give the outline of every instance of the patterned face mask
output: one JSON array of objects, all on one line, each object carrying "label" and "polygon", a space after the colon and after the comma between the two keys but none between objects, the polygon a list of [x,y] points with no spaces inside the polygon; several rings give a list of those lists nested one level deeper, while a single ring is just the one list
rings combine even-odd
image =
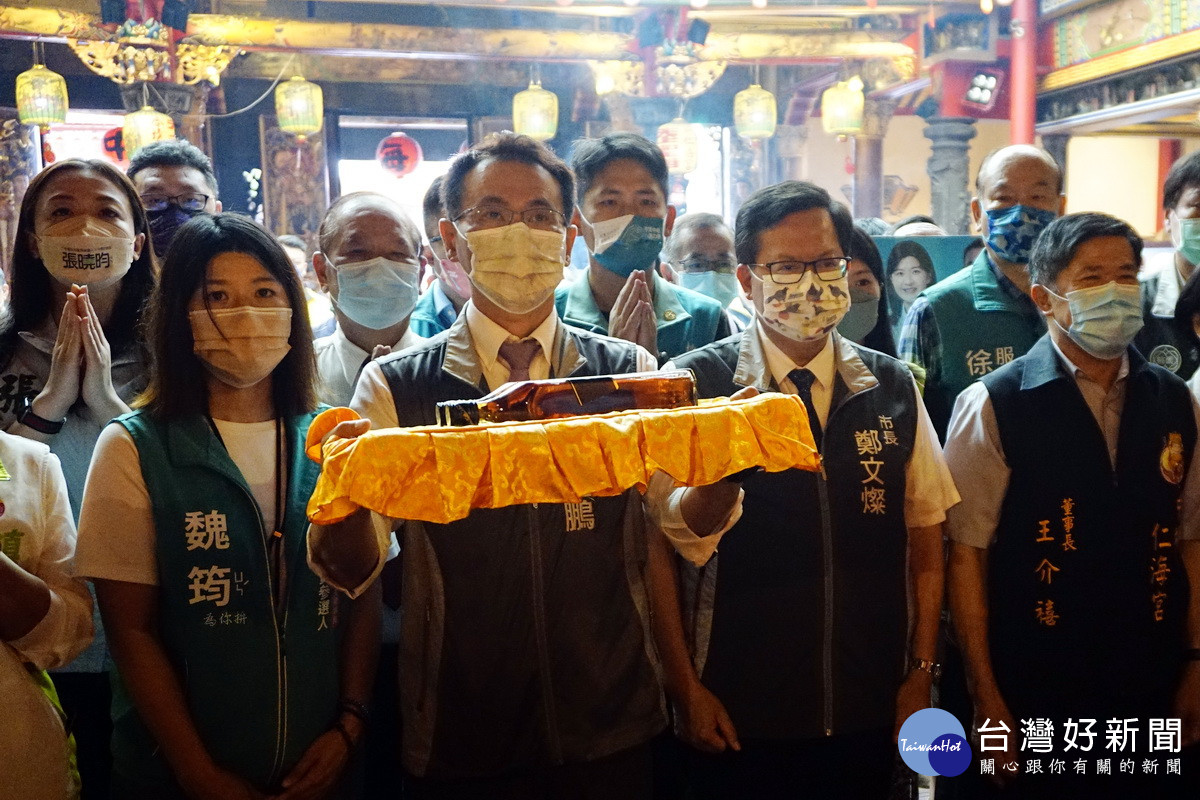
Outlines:
[{"label": "patterned face mask", "polygon": [[797,341],[809,341],[819,339],[832,331],[850,309],[851,301],[847,277],[844,273],[838,280],[826,281],[820,279],[809,269],[797,283],[779,284],[770,276],[760,277],[751,272],[753,278],[763,283],[763,303],[760,317],[764,324],[790,339]]},{"label": "patterned face mask", "polygon": [[1019,204],[1004,208],[991,209],[986,212],[987,226],[986,242],[990,250],[1000,258],[1010,263],[1023,265],[1029,262],[1033,246],[1043,229],[1058,216],[1054,213],[1033,207]]}]

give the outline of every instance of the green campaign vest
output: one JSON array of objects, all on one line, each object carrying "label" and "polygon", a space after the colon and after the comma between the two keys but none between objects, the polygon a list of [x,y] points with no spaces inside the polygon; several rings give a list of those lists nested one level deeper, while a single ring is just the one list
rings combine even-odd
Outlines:
[{"label": "green campaign vest", "polygon": [[990,265],[986,250],[981,252],[972,264],[926,290],[924,294],[936,319],[941,342],[937,374],[931,373],[925,387],[925,401],[934,424],[943,438],[955,400],[960,392],[976,380],[1025,354],[1046,331],[1045,324],[1040,315],[1023,307],[1000,286]]},{"label": "green campaign vest", "polygon": [[[283,528],[285,599],[281,616],[273,608],[274,583],[268,565],[267,528],[247,483],[204,417],[164,423],[138,410],[115,420],[129,431],[138,449],[141,469],[152,503],[156,534],[161,638],[183,689],[192,718],[207,749],[218,765],[252,782],[259,790],[272,791],[313,741],[334,722],[340,689],[338,651],[343,628],[337,595],[308,568],[306,557],[306,506],[320,469],[304,455],[305,436],[316,411],[285,420],[289,482]],[[114,669],[113,735],[114,771],[122,784],[147,792],[168,792],[173,783],[164,757],[140,719],[116,670]]]}]

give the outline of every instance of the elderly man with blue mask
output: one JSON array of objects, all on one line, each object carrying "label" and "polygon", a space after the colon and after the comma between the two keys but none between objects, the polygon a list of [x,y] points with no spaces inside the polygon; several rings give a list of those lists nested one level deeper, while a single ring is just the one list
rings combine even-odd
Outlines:
[{"label": "elderly man with blue mask", "polygon": [[913,303],[901,327],[898,348],[900,358],[926,369],[925,402],[938,433],[943,438],[956,395],[977,379],[1024,354],[1047,329],[1030,296],[1029,257],[1038,234],[1065,209],[1062,172],[1048,152],[1030,145],[1010,145],[988,154],[981,165],[976,180],[976,195],[971,201],[971,217],[982,232],[985,248],[971,265],[927,289]]},{"label": "elderly man with blue mask", "polygon": [[712,213],[696,212],[678,218],[663,250],[661,268],[665,279],[715,300],[725,308],[728,321],[733,332],[744,330],[753,318],[753,311],[742,298],[736,275],[736,257],[734,251],[733,231],[722,217]]},{"label": "elderly man with blue mask", "polygon": [[357,192],[340,197],[327,212],[319,230],[319,247],[312,264],[323,288],[327,291],[338,323],[333,333],[314,342],[321,385],[320,400],[335,406],[348,406],[360,370],[368,360],[425,341],[409,328],[409,319],[418,300],[421,270],[424,264],[420,231],[393,200],[373,192]]}]

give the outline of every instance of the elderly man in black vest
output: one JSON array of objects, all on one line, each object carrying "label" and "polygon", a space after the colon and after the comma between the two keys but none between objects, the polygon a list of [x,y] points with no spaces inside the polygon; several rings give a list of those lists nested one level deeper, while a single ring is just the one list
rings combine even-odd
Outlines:
[{"label": "elderly man in black vest", "polygon": [[[1180,759],[1179,748],[1200,739],[1200,512],[1200,473],[1193,461],[1198,410],[1182,379],[1147,361],[1130,344],[1142,323],[1137,279],[1143,242],[1128,224],[1104,214],[1073,214],[1050,223],[1035,245],[1030,261],[1031,297],[1048,322],[1048,333],[1025,355],[966,389],[957,400],[945,452],[964,501],[949,513],[951,614],[966,664],[976,729],[987,736],[975,774],[986,773],[1011,786],[999,796],[1030,798],[1073,796],[1093,798],[1178,796],[1197,775],[1170,776],[1166,759]],[[1132,758],[1136,775],[1110,764]],[[1056,759],[1071,766],[1062,774],[1050,766]],[[974,794],[1000,792],[988,783]],[[1109,758],[1111,775],[1096,761]],[[1120,748],[1110,737],[1116,727]]]},{"label": "elderly man in black vest", "polygon": [[668,693],[677,708],[677,731],[693,747],[691,777],[695,797],[886,797],[897,752],[895,731],[910,714],[929,705],[943,583],[942,520],[958,498],[911,374],[904,363],[841,338],[835,327],[851,304],[846,275],[852,224],[847,211],[816,185],[791,180],[754,193],[739,210],[735,232],[738,279],[754,306],[755,320],[747,330],[675,359],[675,366],[694,370],[701,396],[718,398],[753,389],[798,394],[804,402],[824,462],[819,473],[796,470],[735,476],[709,486],[677,489],[666,503],[650,506],[657,523],[683,558],[683,603],[669,590],[673,572],[670,553],[652,549],[657,628]]}]

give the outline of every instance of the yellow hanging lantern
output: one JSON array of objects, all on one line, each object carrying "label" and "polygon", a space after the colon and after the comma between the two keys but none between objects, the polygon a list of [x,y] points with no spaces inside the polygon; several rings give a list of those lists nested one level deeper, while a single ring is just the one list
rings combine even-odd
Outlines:
[{"label": "yellow hanging lantern", "polygon": [[514,131],[540,141],[548,140],[554,137],[557,131],[558,113],[558,98],[553,92],[543,89],[538,81],[532,81],[528,88],[516,94],[513,98],[512,110]]},{"label": "yellow hanging lantern", "polygon": [[678,118],[660,126],[657,132],[657,143],[664,156],[670,173],[680,175],[694,171],[698,166],[699,145],[694,127],[682,118]]},{"label": "yellow hanging lantern", "polygon": [[295,135],[302,141],[308,136],[320,132],[323,122],[323,92],[319,86],[297,76],[275,88],[276,113],[279,129]]},{"label": "yellow hanging lantern", "polygon": [[68,105],[67,88],[63,77],[40,64],[35,64],[32,68],[18,75],[16,79],[16,98],[20,123],[38,125],[44,133],[53,124],[65,122]]},{"label": "yellow hanging lantern", "polygon": [[823,127],[826,133],[836,135],[856,135],[862,131],[864,104],[863,85],[861,79],[857,76],[829,88],[822,94],[821,109]]},{"label": "yellow hanging lantern", "polygon": [[171,117],[156,110],[148,104],[137,111],[125,115],[122,132],[123,144],[127,157],[132,157],[140,148],[153,142],[175,139],[175,128]]},{"label": "yellow hanging lantern", "polygon": [[777,108],[775,96],[756,83],[736,94],[734,100],[734,117],[736,129],[739,135],[747,139],[754,140],[770,138],[776,132]]}]

